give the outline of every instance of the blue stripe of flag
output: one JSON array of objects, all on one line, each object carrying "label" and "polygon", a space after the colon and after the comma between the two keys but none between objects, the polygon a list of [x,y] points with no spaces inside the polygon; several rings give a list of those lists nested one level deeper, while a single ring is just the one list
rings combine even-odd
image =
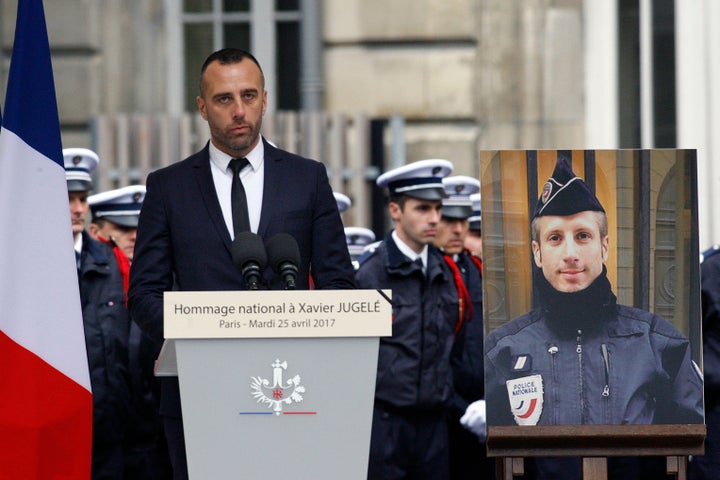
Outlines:
[{"label": "blue stripe of flag", "polygon": [[11,60],[6,94],[5,113],[2,124],[3,128],[13,132],[34,149],[63,167],[62,149],[51,59],[42,1],[38,0],[20,0],[18,4],[15,38]]}]

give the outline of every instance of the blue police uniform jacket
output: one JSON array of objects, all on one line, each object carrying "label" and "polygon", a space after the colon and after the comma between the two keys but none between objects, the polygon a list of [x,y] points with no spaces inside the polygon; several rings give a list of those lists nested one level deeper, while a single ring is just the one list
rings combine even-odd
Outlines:
[{"label": "blue police uniform jacket", "polygon": [[90,378],[93,396],[93,442],[97,444],[119,442],[124,438],[130,400],[128,365],[128,349],[129,321],[121,275],[111,248],[105,244],[91,238],[83,231],[83,246],[81,266],[78,272],[81,302]]},{"label": "blue police uniform jacket", "polygon": [[393,315],[392,336],[380,338],[375,400],[390,407],[429,410],[438,410],[447,406],[452,399],[453,391],[450,358],[459,309],[458,294],[448,267],[435,247],[429,245],[427,275],[423,275],[421,264],[410,261],[398,248],[390,235],[360,266],[356,274],[356,282],[359,288],[392,289],[392,311]]},{"label": "blue police uniform jacket", "polygon": [[470,251],[464,250],[457,257],[455,261],[461,275],[462,280],[467,288],[472,304],[472,317],[463,326],[463,333],[455,343],[452,361],[454,383],[457,394],[455,398],[455,406],[461,415],[470,403],[484,397],[484,351],[483,347],[484,337],[482,287],[482,275],[479,268],[472,259]]},{"label": "blue police uniform jacket", "polygon": [[655,314],[618,304],[604,273],[590,286],[581,292],[563,293],[555,291],[544,279],[540,280],[541,306],[497,329],[488,336],[486,342],[486,395],[489,423],[497,425],[516,424],[511,410],[527,407],[510,401],[506,381],[522,386],[522,379],[537,375],[542,377],[542,408],[537,425],[571,424],[670,424],[703,423],[702,382],[698,369],[691,363],[689,341],[668,322]]}]

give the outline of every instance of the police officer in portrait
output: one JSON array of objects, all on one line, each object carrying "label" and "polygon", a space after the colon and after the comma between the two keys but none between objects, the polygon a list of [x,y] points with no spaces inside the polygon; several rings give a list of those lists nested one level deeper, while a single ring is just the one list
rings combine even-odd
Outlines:
[{"label": "police officer in portrait", "polygon": [[395,227],[377,247],[363,258],[355,275],[358,288],[379,289],[392,289],[392,337],[381,337],[380,342],[369,460],[368,478],[380,480],[420,479],[441,480],[449,478],[448,445],[446,413],[454,394],[450,358],[459,321],[458,293],[452,274],[437,248],[432,245],[440,219],[441,199],[446,195],[441,179],[453,170],[450,161],[433,159],[419,161],[393,169],[378,177],[376,185],[389,191],[389,212]]},{"label": "police officer in portrait", "polygon": [[[595,195],[584,181],[573,173],[567,160],[559,157],[551,178],[547,182],[536,205],[531,222],[533,278],[538,304],[533,310],[503,325],[486,337],[486,396],[489,425],[630,424],[682,424],[703,422],[703,384],[698,368],[691,360],[690,344],[686,337],[667,321],[653,313],[618,304],[607,276],[606,261],[610,250],[606,212]],[[573,478],[564,462],[537,462],[540,470],[546,466],[550,470],[539,478]]]}]

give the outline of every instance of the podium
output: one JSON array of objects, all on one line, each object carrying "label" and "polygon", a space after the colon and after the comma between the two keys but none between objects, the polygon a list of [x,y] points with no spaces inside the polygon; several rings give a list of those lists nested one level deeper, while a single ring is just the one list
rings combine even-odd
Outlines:
[{"label": "podium", "polygon": [[166,292],[164,299],[164,324],[166,341],[156,364],[156,376],[178,375],[179,380],[189,474],[190,479],[224,478],[265,478],[366,479],[367,473],[379,337],[392,335],[390,292],[377,290],[185,292]]}]

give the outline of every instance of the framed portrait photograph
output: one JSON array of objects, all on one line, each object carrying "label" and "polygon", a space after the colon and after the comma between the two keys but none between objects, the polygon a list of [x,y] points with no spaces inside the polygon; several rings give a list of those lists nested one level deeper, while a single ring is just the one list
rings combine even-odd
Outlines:
[{"label": "framed portrait photograph", "polygon": [[519,428],[527,446],[533,428],[563,426],[541,432],[539,443],[545,433],[572,438],[568,450],[550,452],[557,454],[583,454],[582,434],[587,432],[593,446],[603,448],[602,432],[611,437],[630,430],[607,429],[611,426],[665,426],[654,429],[641,428],[640,432],[681,435],[669,425],[689,425],[693,444],[702,443],[704,429],[696,158],[695,150],[660,149],[656,150],[522,150],[481,152],[481,181],[485,347],[485,393],[489,431],[488,449],[503,444],[503,435],[516,436],[508,427]]}]

